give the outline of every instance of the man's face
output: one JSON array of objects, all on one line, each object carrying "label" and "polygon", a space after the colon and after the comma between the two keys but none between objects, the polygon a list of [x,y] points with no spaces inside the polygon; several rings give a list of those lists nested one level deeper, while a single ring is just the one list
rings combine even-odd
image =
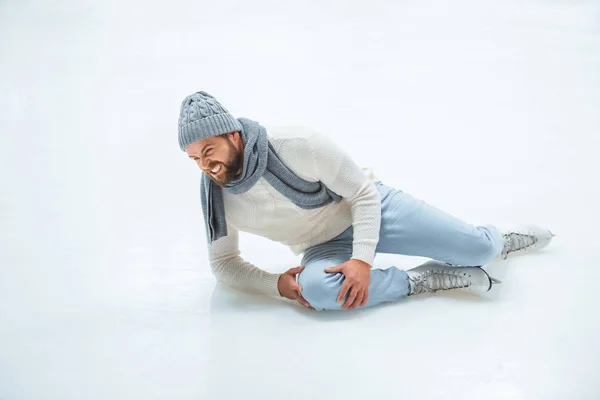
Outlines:
[{"label": "man's face", "polygon": [[242,172],[243,162],[243,144],[239,133],[235,132],[224,135],[208,138],[190,144],[185,150],[189,157],[196,162],[201,169],[205,173],[217,184],[222,186],[228,183]]}]

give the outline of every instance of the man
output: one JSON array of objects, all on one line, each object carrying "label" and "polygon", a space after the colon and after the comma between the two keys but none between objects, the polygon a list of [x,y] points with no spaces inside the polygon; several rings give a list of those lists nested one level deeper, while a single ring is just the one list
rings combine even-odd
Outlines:
[{"label": "man", "polygon": [[[498,256],[505,258],[516,251],[539,249],[548,246],[553,236],[547,229],[531,226],[503,234],[492,226],[472,226],[409,195],[385,185],[355,164],[343,150],[325,136],[306,129],[292,129],[270,136],[260,124],[248,119],[236,119],[213,97],[205,92],[197,92],[185,98],[181,106],[179,120],[179,146],[202,169],[201,199],[208,242],[209,258],[213,273],[222,283],[241,290],[285,297],[312,309],[321,310],[354,309],[402,299],[407,296],[442,290],[488,291],[496,281],[480,267]],[[303,254],[301,265],[282,274],[267,273],[241,258],[238,243],[238,231],[250,232],[287,245],[297,255]],[[371,268],[376,252],[428,257],[434,260],[407,271],[392,267],[383,270]]]}]

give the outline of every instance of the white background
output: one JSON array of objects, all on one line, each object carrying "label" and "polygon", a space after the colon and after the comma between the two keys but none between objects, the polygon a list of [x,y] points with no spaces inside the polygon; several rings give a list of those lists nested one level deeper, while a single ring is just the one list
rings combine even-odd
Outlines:
[{"label": "white background", "polygon": [[[161,399],[600,399],[599,235],[598,138],[600,131],[600,4],[596,1],[302,1],[43,1],[1,1],[0,5],[0,400]],[[217,286],[208,266],[199,194],[200,171],[177,147],[177,117],[182,98],[198,90],[208,91],[236,116],[255,119],[266,125],[303,124],[329,134],[364,166],[372,166],[382,180],[470,222],[508,227],[517,222],[540,223],[559,235],[546,251],[491,264],[487,271],[504,281],[486,296],[437,295],[355,312],[313,313],[287,301],[243,294]],[[241,235],[242,257],[269,271],[285,271],[300,262],[285,247],[256,237]],[[423,260],[379,255],[374,266],[409,268]]]}]

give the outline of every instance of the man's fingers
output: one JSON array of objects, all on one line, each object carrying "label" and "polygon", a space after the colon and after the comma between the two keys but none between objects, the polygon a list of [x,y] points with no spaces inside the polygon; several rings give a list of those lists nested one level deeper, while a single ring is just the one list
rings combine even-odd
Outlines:
[{"label": "man's fingers", "polygon": [[360,307],[364,307],[366,304],[368,300],[369,293],[368,291],[368,287],[366,288],[364,292],[364,296],[362,302],[360,303]]},{"label": "man's fingers", "polygon": [[347,279],[342,286],[337,299],[336,300],[337,303],[339,303],[343,301],[346,297],[347,294],[350,289],[350,284],[347,283]]},{"label": "man's fingers", "polygon": [[298,274],[299,273],[303,271],[305,267],[304,266],[300,266],[291,269],[287,271],[287,274],[294,275]]},{"label": "man's fingers", "polygon": [[342,272],[343,268],[343,267],[341,264],[336,266],[327,268],[324,271],[327,273],[333,273]]},{"label": "man's fingers", "polygon": [[295,292],[297,293],[296,298],[297,301],[302,305],[312,310],[315,310],[303,297],[299,292]]},{"label": "man's fingers", "polygon": [[298,292],[302,292],[302,287],[296,282],[292,282],[291,285],[291,289]]},{"label": "man's fingers", "polygon": [[355,309],[361,305],[365,296],[365,294],[364,290],[359,290],[357,294],[355,299],[351,305],[350,303],[349,309]]},{"label": "man's fingers", "polygon": [[358,294],[358,291],[354,286],[350,291],[349,295],[342,307],[348,309],[354,302]]}]

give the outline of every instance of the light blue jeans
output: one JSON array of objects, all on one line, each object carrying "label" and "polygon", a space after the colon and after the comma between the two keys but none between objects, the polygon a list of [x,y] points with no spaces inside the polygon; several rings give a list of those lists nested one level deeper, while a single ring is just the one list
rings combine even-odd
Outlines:
[{"label": "light blue jeans", "polygon": [[[382,215],[379,241],[375,253],[384,253],[426,257],[443,262],[459,266],[482,266],[499,255],[503,247],[503,235],[493,226],[473,226],[401,191],[389,187],[379,182],[374,183],[381,194]],[[337,237],[325,243],[308,248],[304,253],[301,265],[305,266],[304,271],[298,275],[298,282],[302,286],[304,298],[317,310],[340,310],[343,303],[337,303],[336,299],[344,281],[344,276],[340,273],[325,273],[323,269],[341,264],[349,260],[352,254],[353,228],[351,227]],[[398,301],[409,294],[408,276],[406,272],[395,267],[384,269],[371,269],[368,301],[365,308],[385,302]]]}]

